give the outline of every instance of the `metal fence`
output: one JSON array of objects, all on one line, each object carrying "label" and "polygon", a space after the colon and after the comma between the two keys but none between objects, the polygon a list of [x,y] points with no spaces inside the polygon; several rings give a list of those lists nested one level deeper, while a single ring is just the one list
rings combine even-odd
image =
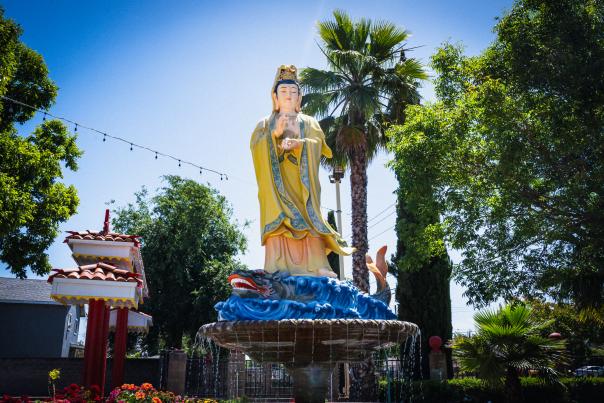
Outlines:
[{"label": "metal fence", "polygon": [[[192,397],[224,399],[233,399],[243,397],[265,401],[288,401],[292,398],[293,381],[283,364],[269,363],[259,364],[239,352],[229,352],[214,360],[210,354],[200,357],[188,358],[186,371],[185,394]],[[369,363],[335,363],[328,384],[328,397],[330,401],[358,401],[359,393],[368,391],[376,397],[378,393],[378,383],[382,382],[387,390],[391,383],[393,396],[401,393],[398,389],[405,374],[410,372],[405,368],[405,362],[395,357],[380,356],[376,354]]]}]

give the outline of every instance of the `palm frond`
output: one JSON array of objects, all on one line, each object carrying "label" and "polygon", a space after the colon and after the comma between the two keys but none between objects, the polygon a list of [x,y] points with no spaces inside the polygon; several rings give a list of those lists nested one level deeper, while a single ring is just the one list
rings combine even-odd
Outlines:
[{"label": "palm frond", "polygon": [[366,53],[369,36],[371,31],[371,27],[372,23],[371,20],[363,18],[355,22],[354,26],[353,45],[353,49],[354,49],[362,53]]},{"label": "palm frond", "polygon": [[544,322],[535,317],[531,308],[523,304],[516,304],[503,306],[496,310],[487,310],[477,313],[474,317],[477,327],[477,335],[471,338],[459,339],[454,342],[454,353],[460,360],[460,364],[472,368],[488,380],[490,375],[494,378],[489,381],[495,381],[503,376],[493,369],[495,365],[500,369],[513,368],[520,370],[526,370],[531,369],[539,371],[540,376],[549,382],[557,380],[558,374],[555,369],[555,365],[566,362],[567,358],[565,354],[565,342],[560,340],[553,340],[542,336],[540,332],[543,328]]},{"label": "palm frond", "polygon": [[419,61],[414,58],[410,58],[403,61],[398,62],[395,67],[395,71],[399,79],[406,80],[424,80],[429,78],[428,74],[425,71],[423,65]]},{"label": "palm frond", "polygon": [[347,79],[337,72],[322,70],[308,67],[301,70],[300,75],[300,83],[304,92],[312,93],[317,92],[321,92],[336,91],[347,85]]},{"label": "palm frond", "polygon": [[321,161],[329,166],[346,164],[349,151],[362,146],[370,161],[384,146],[386,140],[382,123],[392,117],[402,121],[406,104],[419,103],[418,82],[426,76],[418,62],[413,59],[404,59],[404,42],[409,36],[409,32],[387,22],[374,23],[368,19],[352,20],[345,11],[335,10],[332,19],[321,21],[317,25],[320,37],[318,45],[328,62],[328,71],[309,68],[303,70],[300,75],[302,87],[306,94],[303,106],[305,112],[318,117],[326,137],[326,141],[334,153],[334,158],[331,162]]},{"label": "palm frond", "polygon": [[352,22],[347,13],[341,10],[334,10],[333,15],[335,20],[326,20],[318,23],[318,28],[319,34],[326,47],[331,50],[341,49],[351,49],[354,27]]},{"label": "palm frond", "polygon": [[314,116],[320,118],[324,117],[328,115],[331,108],[337,102],[338,96],[338,92],[328,92],[324,93],[318,92],[313,93],[309,93],[304,95],[302,101],[302,108],[303,112],[309,115]]},{"label": "palm frond", "polygon": [[328,59],[331,66],[337,69],[345,70],[352,79],[357,82],[361,81],[361,77],[367,76],[380,67],[380,64],[378,60],[371,56],[366,55],[356,50],[334,50],[328,52]]},{"label": "palm frond", "polygon": [[386,130],[383,126],[384,118],[384,114],[378,113],[368,120],[365,126],[365,131],[367,139],[367,159],[369,164],[377,155],[381,151],[385,151],[388,140],[385,134]]},{"label": "palm frond", "polygon": [[348,157],[346,151],[339,150],[337,146],[337,135],[341,127],[347,124],[346,116],[338,117],[329,116],[319,121],[319,123],[325,135],[325,139],[328,146],[332,149],[333,157],[329,159],[322,157],[321,163],[325,168],[331,169],[337,166],[342,166],[345,170],[348,165]]},{"label": "palm frond", "polygon": [[397,56],[392,52],[395,47],[408,39],[410,32],[400,28],[389,22],[383,21],[373,22],[371,29],[369,50],[371,55],[381,60],[388,60]]}]

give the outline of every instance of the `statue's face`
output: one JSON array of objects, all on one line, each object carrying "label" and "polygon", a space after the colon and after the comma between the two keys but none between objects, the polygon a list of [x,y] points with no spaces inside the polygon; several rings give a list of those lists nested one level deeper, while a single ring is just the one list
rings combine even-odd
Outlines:
[{"label": "statue's face", "polygon": [[299,99],[300,95],[299,93],[298,86],[294,84],[280,84],[277,89],[277,101],[280,111],[285,112],[290,112],[295,111],[295,109],[299,103]]}]

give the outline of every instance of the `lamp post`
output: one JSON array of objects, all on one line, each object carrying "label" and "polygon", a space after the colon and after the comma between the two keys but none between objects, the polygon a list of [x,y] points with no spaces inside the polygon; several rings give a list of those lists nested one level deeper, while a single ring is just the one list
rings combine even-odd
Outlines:
[{"label": "lamp post", "polygon": [[[330,182],[335,184],[336,188],[336,213],[337,225],[340,236],[343,237],[342,219],[341,215],[342,211],[341,209],[340,186],[341,180],[344,176],[344,169],[340,166],[335,166],[332,173],[329,177]],[[340,280],[345,280],[344,269],[344,260],[342,255],[338,255],[339,257],[339,274]]]},{"label": "lamp post", "polygon": [[[341,237],[343,238],[343,230],[341,213],[342,213],[341,207],[340,186],[341,181],[344,176],[344,168],[340,166],[334,166],[332,173],[329,177],[330,182],[335,184],[336,190],[336,217],[338,230]],[[344,382],[342,386],[342,390],[340,392],[343,397],[348,397],[350,389],[349,364],[345,363],[338,368],[344,374]],[[342,255],[338,255],[339,261],[339,280],[345,280],[344,267],[344,260]]]}]

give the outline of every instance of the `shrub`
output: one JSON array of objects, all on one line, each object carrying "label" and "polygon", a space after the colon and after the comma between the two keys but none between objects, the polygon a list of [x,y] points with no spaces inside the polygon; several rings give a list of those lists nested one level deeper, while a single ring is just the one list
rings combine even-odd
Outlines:
[{"label": "shrub", "polygon": [[[415,381],[410,385],[403,385],[397,381],[390,382],[390,393],[391,401],[399,401],[401,396],[413,396],[415,400],[421,401],[425,403],[500,403],[504,401],[504,395],[503,388],[491,385],[482,380],[470,377],[443,381]],[[524,377],[521,380],[521,390],[524,401],[534,403],[585,403],[600,402],[604,393],[604,378],[560,378],[560,384],[548,384],[538,378]],[[382,379],[379,385],[380,401],[388,401],[388,383]]]}]

